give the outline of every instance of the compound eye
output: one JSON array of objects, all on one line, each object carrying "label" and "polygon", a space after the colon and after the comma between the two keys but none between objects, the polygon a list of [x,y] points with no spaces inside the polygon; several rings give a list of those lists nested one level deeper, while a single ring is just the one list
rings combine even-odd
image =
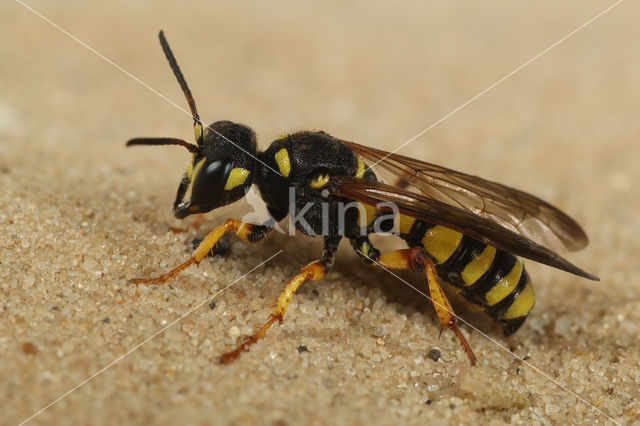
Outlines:
[{"label": "compound eye", "polygon": [[317,189],[322,188],[328,184],[330,180],[330,175],[327,173],[320,173],[310,181],[309,185],[313,188]]},{"label": "compound eye", "polygon": [[230,167],[230,163],[218,160],[210,163],[205,163],[193,178],[194,179],[191,196],[191,203],[204,208],[215,203],[220,196],[226,180]]}]

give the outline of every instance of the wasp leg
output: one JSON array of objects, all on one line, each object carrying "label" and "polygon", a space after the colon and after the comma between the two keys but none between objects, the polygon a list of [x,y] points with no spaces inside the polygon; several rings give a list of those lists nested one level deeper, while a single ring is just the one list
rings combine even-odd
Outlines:
[{"label": "wasp leg", "polygon": [[445,326],[453,330],[469,359],[472,366],[476,364],[476,358],[469,344],[457,326],[454,312],[449,302],[438,281],[436,269],[432,259],[428,257],[422,248],[418,247],[414,247],[409,249],[399,250],[381,254],[378,258],[373,260],[385,267],[397,269],[410,269],[414,271],[424,271],[426,272],[431,298],[433,302],[435,310],[441,324],[440,335],[445,327]]},{"label": "wasp leg", "polygon": [[246,242],[255,242],[260,240],[265,237],[272,228],[264,225],[254,225],[245,223],[238,219],[230,218],[223,224],[213,229],[201,242],[188,260],[166,273],[157,277],[151,278],[138,278],[131,281],[137,284],[141,283],[150,284],[161,284],[172,278],[184,269],[193,264],[198,265],[209,253],[227,231],[232,231],[242,240]]},{"label": "wasp leg", "polygon": [[322,279],[332,266],[337,248],[337,244],[329,244],[325,243],[325,249],[322,260],[318,260],[310,263],[301,269],[300,273],[289,281],[280,295],[275,308],[264,325],[258,329],[255,333],[242,342],[237,348],[220,356],[220,362],[224,364],[228,364],[238,357],[243,352],[248,351],[250,346],[254,344],[265,335],[269,328],[277,321],[282,322],[284,315],[293,296],[301,284],[308,280],[316,281]]},{"label": "wasp leg", "polygon": [[[230,244],[229,233],[225,233],[220,239],[209,253],[208,253],[207,257],[219,256],[223,256],[227,255],[230,251]],[[191,245],[192,251],[196,249],[203,240],[200,238],[195,238],[191,241]]]}]

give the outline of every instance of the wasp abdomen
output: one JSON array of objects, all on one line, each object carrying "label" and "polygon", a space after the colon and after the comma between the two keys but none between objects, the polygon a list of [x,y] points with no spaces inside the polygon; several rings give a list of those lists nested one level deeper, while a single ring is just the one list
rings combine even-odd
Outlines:
[{"label": "wasp abdomen", "polygon": [[434,260],[439,275],[456,288],[459,293],[471,302],[481,307],[485,312],[499,323],[507,335],[516,331],[523,323],[533,307],[535,298],[530,279],[521,260],[513,255],[473,239],[447,227],[432,224],[401,215],[399,221],[401,237],[411,246],[420,246]]}]

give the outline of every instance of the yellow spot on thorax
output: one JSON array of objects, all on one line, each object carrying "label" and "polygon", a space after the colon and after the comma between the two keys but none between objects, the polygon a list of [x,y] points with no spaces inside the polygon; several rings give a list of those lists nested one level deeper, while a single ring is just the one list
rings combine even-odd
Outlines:
[{"label": "yellow spot on thorax", "polygon": [[456,231],[440,225],[436,225],[428,230],[427,231],[421,241],[424,248],[431,256],[433,256],[438,264],[444,263],[455,251],[458,247],[462,239],[462,234]]},{"label": "yellow spot on thorax", "polygon": [[516,262],[510,272],[496,283],[485,295],[485,299],[490,306],[499,302],[509,295],[516,287],[521,277],[523,270],[522,260],[516,258]]},{"label": "yellow spot on thorax", "polygon": [[[358,221],[358,225],[362,227],[365,226],[371,226],[371,225],[375,219],[377,210],[375,206],[368,205],[368,204],[357,202],[359,212]],[[357,163],[356,170],[354,176],[357,179],[362,179],[364,175],[366,169],[364,161],[361,157],[357,157]]]},{"label": "yellow spot on thorax", "polygon": [[281,148],[275,155],[275,159],[278,166],[280,172],[284,177],[288,177],[290,173],[290,160],[288,152],[286,148]]},{"label": "yellow spot on thorax", "polygon": [[224,188],[226,190],[230,190],[240,185],[244,184],[244,183],[250,174],[249,170],[242,168],[233,168],[230,173]]},{"label": "yellow spot on thorax", "polygon": [[528,282],[525,287],[521,292],[516,298],[512,304],[508,309],[504,316],[505,319],[512,319],[520,317],[525,315],[534,307],[535,297],[532,284]]},{"label": "yellow spot on thorax", "polygon": [[365,169],[365,164],[361,157],[357,157],[357,166],[355,174],[355,178],[357,179],[361,179],[364,177]]},{"label": "yellow spot on thorax", "polygon": [[466,286],[469,286],[473,284],[484,275],[491,265],[495,258],[496,252],[496,248],[492,246],[486,246],[483,251],[476,256],[466,265],[461,273],[461,276]]},{"label": "yellow spot on thorax", "polygon": [[324,187],[328,183],[330,179],[330,175],[328,174],[321,174],[317,176],[312,180],[311,179],[310,186],[313,188],[320,188]]}]

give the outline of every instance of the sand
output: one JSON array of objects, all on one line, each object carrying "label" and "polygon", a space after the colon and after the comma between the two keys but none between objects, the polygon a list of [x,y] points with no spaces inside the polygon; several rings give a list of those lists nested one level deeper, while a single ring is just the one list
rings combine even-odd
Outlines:
[{"label": "sand", "polygon": [[[603,280],[597,283],[527,261],[538,302],[524,327],[511,340],[456,298],[456,311],[486,335],[461,324],[479,360],[473,369],[450,331],[441,334],[430,302],[389,273],[361,263],[345,243],[333,270],[323,281],[304,285],[293,299],[284,321],[232,365],[222,366],[215,360],[265,321],[285,281],[321,253],[320,240],[276,234],[254,246],[233,239],[229,256],[208,259],[164,286],[132,285],[128,279],[160,273],[188,258],[192,240],[243,209],[235,205],[209,214],[199,228],[176,234],[169,229],[190,224],[173,219],[171,207],[178,182],[190,159],[179,147],[126,149],[123,142],[136,136],[172,136],[192,140],[191,119],[166,100],[187,106],[159,48],[157,30],[165,29],[206,122],[229,118],[254,127],[264,148],[281,133],[312,128],[383,149],[393,149],[439,120],[612,4],[604,1],[538,2],[534,5],[509,2],[417,2],[395,6],[374,2],[272,3],[197,2],[187,7],[169,2],[113,2],[91,5],[84,2],[30,2],[38,11],[166,97],[159,96],[11,0],[0,7],[0,343],[0,424],[152,424],[614,424],[640,424],[638,335],[640,331],[639,232],[640,58],[637,54],[639,4],[624,2],[404,147],[401,153],[519,187],[552,202],[577,219],[590,236],[590,246],[567,257]],[[401,278],[424,291],[424,277],[401,273]],[[436,362],[427,355],[436,347],[442,355]]]}]

